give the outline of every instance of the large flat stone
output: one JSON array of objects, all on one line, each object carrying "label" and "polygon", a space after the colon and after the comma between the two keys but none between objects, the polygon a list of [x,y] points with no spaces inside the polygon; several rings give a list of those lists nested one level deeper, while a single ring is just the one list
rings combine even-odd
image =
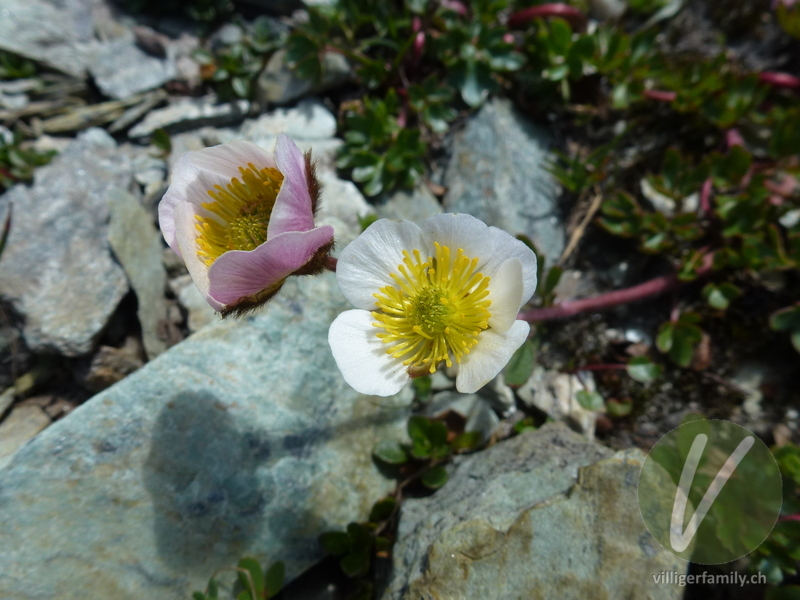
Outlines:
[{"label": "large flat stone", "polygon": [[17,185],[0,197],[0,215],[13,203],[13,223],[0,266],[0,292],[24,318],[23,334],[28,345],[33,351],[55,351],[71,357],[91,352],[95,341],[128,288],[124,272],[111,256],[108,244],[108,195],[113,188],[129,189],[133,175],[129,158],[117,148],[113,139],[102,130],[92,129],[81,135],[48,165],[37,169],[32,187]]},{"label": "large flat stone", "polygon": [[167,274],[162,262],[163,239],[159,231],[153,224],[151,215],[134,196],[121,189],[110,190],[109,203],[111,215],[109,227],[109,241],[116,257],[120,262],[137,297],[138,303],[137,314],[142,330],[143,345],[148,357],[152,359],[168,348],[162,328],[167,318],[167,305],[165,297]]},{"label": "large flat stone", "polygon": [[331,272],[316,278],[290,280],[265,311],[239,322],[225,321],[206,327],[54,424],[16,454],[0,475],[0,597],[17,600],[49,597],[67,600],[93,598],[185,600],[219,568],[233,566],[245,554],[266,562],[284,560],[290,580],[324,555],[316,537],[322,532],[367,517],[371,505],[394,486],[372,465],[371,450],[379,439],[402,436],[411,392],[386,399],[365,397],[352,390],[339,375],[327,343],[328,325],[347,306]]},{"label": "large flat stone", "polygon": [[455,134],[451,156],[445,174],[445,186],[449,189],[443,201],[446,212],[462,212],[471,214],[514,235],[523,234],[529,236],[550,261],[555,261],[563,250],[565,235],[563,221],[557,206],[559,191],[555,178],[544,168],[550,158],[549,150],[552,140],[548,132],[530,121],[516,111],[508,100],[495,98],[484,106],[467,124],[463,130]]},{"label": "large flat stone", "polygon": [[455,460],[448,483],[431,497],[403,502],[391,580],[383,600],[435,600],[586,599],[676,600],[682,596],[682,587],[654,584],[653,575],[665,571],[685,572],[687,563],[661,548],[648,532],[639,514],[636,488],[644,454],[637,449],[616,452],[580,437],[558,422],[491,447],[487,451]]}]

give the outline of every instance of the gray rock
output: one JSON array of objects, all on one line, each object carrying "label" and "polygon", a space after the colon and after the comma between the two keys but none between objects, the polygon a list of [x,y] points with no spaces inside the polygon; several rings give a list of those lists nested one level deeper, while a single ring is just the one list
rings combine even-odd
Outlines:
[{"label": "gray rock", "polygon": [[337,126],[336,117],[317,99],[304,99],[293,108],[281,108],[262,115],[256,119],[247,121],[240,129],[241,136],[256,143],[264,139],[271,140],[283,133],[297,141],[302,140],[314,140],[329,139],[335,136]]},{"label": "gray rock", "polygon": [[[15,510],[2,513],[0,532],[0,597],[19,598],[56,595],[63,600],[113,596],[122,600],[146,597],[185,600],[219,568],[233,566],[243,555],[254,556],[262,563],[284,560],[290,580],[322,557],[318,534],[366,518],[373,503],[392,489],[393,482],[384,478],[372,462],[371,451],[378,439],[403,437],[412,395],[409,387],[395,397],[378,399],[359,395],[343,381],[327,344],[328,327],[337,313],[350,308],[330,272],[319,277],[292,278],[262,312],[238,321],[228,320],[209,325],[99,395],[95,396],[24,447],[0,474],[0,507],[13,506]],[[358,206],[331,202],[332,215],[343,222]],[[346,230],[340,233],[353,238],[356,231]]]},{"label": "gray rock", "polygon": [[422,184],[414,188],[411,192],[404,190],[400,190],[388,195],[381,195],[376,202],[375,209],[379,218],[398,219],[409,220],[419,224],[425,220],[442,212],[442,206],[426,185]]},{"label": "gray rock", "polygon": [[425,414],[431,416],[438,416],[449,411],[457,413],[463,417],[465,422],[464,432],[478,432],[481,436],[482,443],[488,441],[499,424],[499,420],[487,401],[477,394],[463,394],[451,391],[443,391],[434,395],[430,403],[425,408]]},{"label": "gray rock", "polygon": [[206,326],[218,321],[219,317],[214,309],[212,309],[193,282],[190,275],[183,275],[169,282],[179,302],[186,310],[188,316],[187,321],[187,325],[190,332],[194,333]]},{"label": "gray rock", "polygon": [[89,71],[103,93],[113,98],[126,98],[139,92],[158,87],[176,76],[175,60],[170,56],[163,60],[147,55],[136,46],[134,34],[114,18],[110,9],[104,2],[97,0],[59,2],[52,0],[5,0],[0,11],[0,48],[38,61],[70,75],[83,78]]},{"label": "gray rock", "polygon": [[340,86],[353,78],[353,70],[345,57],[338,53],[328,52],[323,55],[322,62],[322,75],[320,81],[316,82],[298,77],[285,63],[286,51],[282,49],[274,53],[256,82],[256,98],[260,104],[287,104],[305,96],[322,92]]},{"label": "gray rock", "polygon": [[176,77],[177,73],[174,60],[168,57],[163,59],[149,55],[136,46],[132,34],[104,43],[102,50],[89,65],[89,71],[102,93],[114,99],[123,99],[145,91],[157,88]]},{"label": "gray rock", "polygon": [[317,214],[316,222],[320,225],[330,225],[334,227],[337,249],[341,249],[356,238],[360,233],[359,217],[363,217],[374,212],[373,206],[369,205],[358,189],[352,182],[339,179],[331,170],[319,170],[318,175],[323,188],[320,208]]},{"label": "gray rock", "polygon": [[516,391],[520,399],[527,404],[545,412],[552,418],[556,420],[563,420],[591,439],[594,437],[596,413],[582,407],[577,400],[577,392],[584,390],[591,392],[596,391],[593,377],[590,371],[582,371],[575,375],[546,370],[542,367],[537,365],[528,381]]},{"label": "gray rock", "polygon": [[162,236],[153,223],[152,216],[132,195],[120,189],[110,191],[109,198],[110,219],[109,228],[109,243],[125,272],[138,300],[137,315],[141,326],[143,343],[148,358],[152,359],[167,348],[163,333],[163,326],[167,316],[167,307],[165,299],[165,292],[167,277],[162,261],[163,245]]},{"label": "gray rock", "polygon": [[556,181],[545,167],[550,155],[551,135],[519,114],[508,100],[495,98],[485,105],[454,138],[451,157],[446,170],[444,184],[449,189],[443,201],[446,211],[469,213],[514,235],[524,234],[530,237],[539,249],[551,261],[555,261],[563,250],[565,234],[557,206],[559,191]]},{"label": "gray rock", "polygon": [[100,346],[88,365],[85,372],[78,372],[78,378],[84,387],[96,393],[105,390],[143,366],[145,357],[144,350],[140,341],[131,335],[122,347]]},{"label": "gray rock", "polygon": [[14,221],[0,267],[0,291],[24,317],[23,333],[28,346],[35,351],[55,351],[72,357],[90,352],[96,339],[128,288],[124,272],[108,252],[108,193],[115,188],[127,189],[132,184],[132,171],[129,159],[117,149],[113,138],[100,129],[90,129],[82,134],[48,165],[36,170],[33,187],[17,185],[0,197],[0,216],[11,203],[14,207]]},{"label": "gray rock", "polygon": [[4,0],[0,13],[0,48],[36,60],[70,75],[82,77],[99,44],[92,36],[91,2],[73,2],[59,3],[43,0]]},{"label": "gray rock", "polygon": [[526,433],[492,447],[483,453],[455,459],[448,483],[430,498],[407,500],[402,504],[392,579],[382,600],[434,598],[441,600],[506,600],[512,598],[543,598],[576,599],[593,598],[678,599],[683,593],[678,586],[655,585],[652,576],[665,570],[685,572],[687,563],[661,548],[647,530],[639,515],[636,486],[644,455],[638,448],[613,454],[609,449],[581,438],[561,424],[549,424],[534,432]]},{"label": "gray rock", "polygon": [[39,406],[31,405],[25,405],[14,408],[8,416],[0,425],[0,470],[9,463],[17,451],[51,423],[51,419]]},{"label": "gray rock", "polygon": [[324,556],[316,538],[322,532],[367,517],[371,504],[392,489],[393,483],[382,476],[372,462],[371,449],[380,438],[401,436],[412,396],[408,388],[397,397],[379,400],[359,395],[344,382],[335,365],[326,340],[331,319],[348,307],[330,273],[318,277],[291,280],[265,311],[237,322],[229,320],[207,327],[72,412],[25,447],[0,475],[0,505],[15,508],[4,513],[0,534],[0,559],[5,575],[0,581],[0,597],[55,597],[66,600],[113,596],[120,599],[149,598],[185,600],[219,568],[233,566],[245,553],[263,562],[285,561],[289,580]]},{"label": "gray rock", "polygon": [[15,399],[16,391],[14,386],[8,388],[0,394],[0,418],[1,420],[6,411],[13,403]]},{"label": "gray rock", "polygon": [[183,98],[162,109],[154,110],[147,115],[144,120],[132,128],[127,134],[132,138],[144,138],[151,135],[156,129],[163,128],[170,133],[174,133],[204,126],[220,127],[242,121],[250,108],[250,103],[246,100],[240,100],[228,103],[217,104],[213,97],[195,98]]}]

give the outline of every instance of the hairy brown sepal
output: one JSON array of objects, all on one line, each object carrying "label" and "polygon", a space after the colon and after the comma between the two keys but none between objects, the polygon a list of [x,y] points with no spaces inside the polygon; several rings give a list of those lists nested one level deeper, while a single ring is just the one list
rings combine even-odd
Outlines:
[{"label": "hairy brown sepal", "polygon": [[328,257],[335,246],[335,240],[332,239],[330,243],[320,247],[311,259],[302,267],[293,273],[295,275],[318,275],[324,270],[326,270],[326,265]]},{"label": "hairy brown sepal", "polygon": [[241,317],[251,313],[265,304],[269,301],[276,295],[283,285],[285,281],[285,279],[272,286],[254,295],[242,297],[236,304],[226,306],[219,311],[222,318],[235,317]]},{"label": "hairy brown sepal", "polygon": [[312,157],[312,152],[310,148],[304,155],[308,184],[308,189],[311,200],[313,214],[316,215],[319,205],[322,189],[322,185],[318,178],[317,173],[316,162]]}]

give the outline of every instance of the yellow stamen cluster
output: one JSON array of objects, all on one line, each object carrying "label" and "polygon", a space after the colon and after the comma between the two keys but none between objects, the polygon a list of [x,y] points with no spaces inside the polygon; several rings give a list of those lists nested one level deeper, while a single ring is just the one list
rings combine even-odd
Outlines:
[{"label": "yellow stamen cluster", "polygon": [[397,285],[383,287],[374,295],[379,309],[371,313],[377,322],[372,324],[386,331],[376,336],[390,346],[386,352],[396,358],[403,358],[403,364],[409,366],[409,372],[433,373],[443,360],[448,367],[452,366],[451,354],[457,363],[478,343],[479,334],[488,327],[490,301],[488,287],[490,279],[475,270],[480,259],[466,257],[460,248],[452,259],[450,247],[435,244],[435,257],[429,257],[423,262],[419,250],[413,250],[413,256],[407,251],[403,251],[403,263],[398,266],[398,272],[390,275]]},{"label": "yellow stamen cluster", "polygon": [[234,176],[226,187],[216,185],[208,193],[214,201],[202,204],[203,208],[211,212],[213,216],[196,216],[197,222],[195,226],[199,234],[196,241],[198,248],[197,254],[209,266],[222,254],[231,250],[252,250],[264,243],[267,238],[267,229],[276,198],[284,177],[277,169],[270,168],[257,169],[251,162],[246,167],[239,167],[241,179]]}]

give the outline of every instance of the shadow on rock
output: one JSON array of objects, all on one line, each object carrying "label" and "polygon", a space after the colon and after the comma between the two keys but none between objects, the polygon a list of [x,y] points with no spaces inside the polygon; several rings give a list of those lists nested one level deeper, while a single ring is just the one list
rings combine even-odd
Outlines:
[{"label": "shadow on rock", "polygon": [[263,472],[257,476],[256,468],[269,460],[271,452],[266,436],[259,436],[262,442],[254,447],[251,436],[242,434],[224,405],[212,395],[182,392],[176,395],[162,410],[157,419],[144,474],[145,484],[153,499],[157,548],[160,558],[177,570],[196,572],[207,575],[217,568],[235,563],[258,536],[263,526],[263,513],[274,492]]}]

